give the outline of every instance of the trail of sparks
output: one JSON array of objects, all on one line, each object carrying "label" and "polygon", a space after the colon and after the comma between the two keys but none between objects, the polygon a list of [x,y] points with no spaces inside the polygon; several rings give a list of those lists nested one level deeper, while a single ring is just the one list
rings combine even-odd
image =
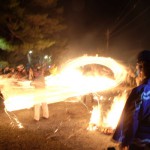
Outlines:
[{"label": "trail of sparks", "polygon": [[[126,72],[125,67],[117,62],[111,58],[100,57],[84,56],[85,57],[81,57],[71,60],[72,61],[66,63],[64,66],[63,70],[58,74],[54,76],[49,76],[45,78],[46,86],[46,88],[42,90],[36,90],[35,88],[30,85],[30,81],[25,81],[21,82],[17,81],[14,79],[2,79],[0,82],[1,85],[3,85],[2,92],[4,94],[5,100],[5,106],[8,111],[12,111],[17,110],[33,107],[35,104],[43,102],[47,102],[48,104],[63,101],[68,98],[71,97],[78,96],[90,93],[103,91],[109,89],[113,88],[120,84],[122,82],[123,82],[126,76]],[[104,76],[97,75],[93,76],[87,76],[82,73],[80,69],[83,66],[88,65],[91,64],[97,64],[105,66],[109,68],[113,71],[114,75],[114,79]],[[17,82],[17,85],[13,84]]]},{"label": "trail of sparks", "polygon": [[11,122],[10,124],[14,127],[17,126],[19,128],[24,128],[21,122],[20,122],[15,114],[11,112],[11,114],[8,112],[7,111],[5,108],[5,113],[6,113]]}]

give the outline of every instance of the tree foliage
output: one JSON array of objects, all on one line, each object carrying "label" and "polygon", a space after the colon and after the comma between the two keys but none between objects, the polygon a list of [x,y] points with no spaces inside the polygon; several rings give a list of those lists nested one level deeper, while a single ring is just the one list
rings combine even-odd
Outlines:
[{"label": "tree foliage", "polygon": [[66,27],[64,24],[63,13],[63,7],[60,5],[58,0],[24,0],[6,0],[4,1],[0,0],[0,16],[1,14],[0,21],[0,49],[8,51],[13,51],[18,54],[20,53],[25,54],[31,49],[39,53],[45,51],[50,54],[51,46],[55,47],[64,46],[65,44],[65,40],[63,40],[62,35],[63,32]]}]

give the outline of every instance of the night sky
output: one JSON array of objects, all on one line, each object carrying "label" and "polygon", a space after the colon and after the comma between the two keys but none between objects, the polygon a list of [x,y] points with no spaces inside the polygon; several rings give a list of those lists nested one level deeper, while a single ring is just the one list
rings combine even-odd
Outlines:
[{"label": "night sky", "polygon": [[66,20],[68,24],[68,31],[66,35],[69,39],[69,47],[74,51],[84,51],[90,54],[99,53],[105,54],[109,56],[115,57],[119,59],[130,60],[134,59],[134,54],[137,54],[139,50],[145,49],[149,49],[150,45],[149,38],[150,40],[150,1],[146,0],[64,0],[63,2],[65,10],[65,14]]}]

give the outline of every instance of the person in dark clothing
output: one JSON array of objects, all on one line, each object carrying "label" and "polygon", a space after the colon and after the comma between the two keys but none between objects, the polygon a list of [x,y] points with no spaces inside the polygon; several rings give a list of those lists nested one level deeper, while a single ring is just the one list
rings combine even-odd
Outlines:
[{"label": "person in dark clothing", "polygon": [[127,100],[123,111],[119,122],[112,138],[114,140],[118,142],[120,142],[120,149],[123,150],[150,150],[150,50],[145,50],[141,52],[140,52],[138,56],[138,64],[140,69],[139,71],[141,72],[143,80],[141,84],[133,89],[132,90]]}]

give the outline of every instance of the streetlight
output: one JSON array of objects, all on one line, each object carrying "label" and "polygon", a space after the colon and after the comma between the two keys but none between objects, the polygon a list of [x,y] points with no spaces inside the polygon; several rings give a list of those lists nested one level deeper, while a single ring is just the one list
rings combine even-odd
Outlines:
[{"label": "streetlight", "polygon": [[27,54],[28,63],[31,64],[32,60],[31,55],[33,52],[34,51],[30,50],[29,51]]},{"label": "streetlight", "polygon": [[48,55],[46,55],[45,54],[44,59],[48,59]]},{"label": "streetlight", "polygon": [[31,50],[30,49],[29,54],[32,54],[34,52]]}]

